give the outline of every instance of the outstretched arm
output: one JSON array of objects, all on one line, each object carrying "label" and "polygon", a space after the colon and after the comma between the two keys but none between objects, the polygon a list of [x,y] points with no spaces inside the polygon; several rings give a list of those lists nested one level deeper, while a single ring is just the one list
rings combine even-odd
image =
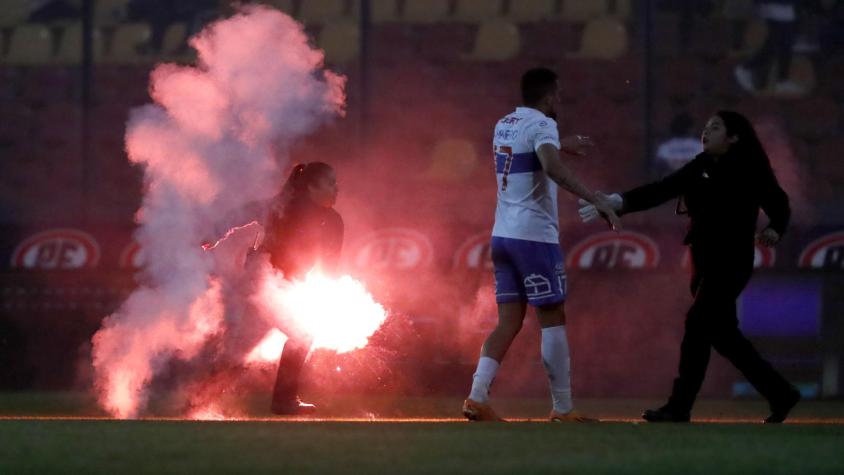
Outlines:
[{"label": "outstretched arm", "polygon": [[649,209],[655,207],[681,195],[685,192],[692,181],[702,171],[699,159],[695,159],[678,170],[658,181],[638,187],[621,194],[622,204],[618,214],[625,214]]},{"label": "outstretched arm", "polygon": [[550,144],[546,143],[541,145],[537,150],[537,156],[544,171],[557,185],[588,202],[594,205],[602,213],[606,215],[610,223],[613,228],[620,229],[621,225],[620,220],[613,209],[612,204],[608,202],[605,196],[594,193],[581,183],[575,174],[566,166],[562,162],[559,156],[559,152],[557,148]]}]

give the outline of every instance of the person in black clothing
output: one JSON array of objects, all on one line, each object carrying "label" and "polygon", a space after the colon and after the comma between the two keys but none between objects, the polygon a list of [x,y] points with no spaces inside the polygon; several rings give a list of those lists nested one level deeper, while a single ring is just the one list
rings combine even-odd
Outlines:
[{"label": "person in black clothing", "polygon": [[[344,225],[340,214],[333,209],[338,191],[335,170],[321,161],[298,165],[294,168],[281,194],[275,198],[265,224],[265,237],[257,251],[269,253],[271,264],[288,279],[303,279],[310,270],[317,268],[328,274],[336,273],[344,236]],[[315,405],[302,402],[298,396],[299,378],[312,342],[310,336],[299,334],[293,329],[284,329],[288,337],[280,358],[271,407],[273,413],[283,415],[307,414],[316,411]]]},{"label": "person in black clothing", "polygon": [[[737,327],[736,300],[752,275],[754,256],[754,237],[764,245],[773,246],[780,240],[789,222],[790,212],[788,197],[779,185],[766,154],[750,122],[736,111],[718,111],[708,122],[702,133],[703,152],[682,168],[660,181],[610,196],[619,215],[645,210],[679,197],[690,218],[689,230],[684,242],[690,249],[693,267],[691,286],[694,301],[686,317],[678,374],[668,403],[659,408],[645,411],[642,418],[654,422],[684,422],[690,420],[690,412],[705,375],[711,347],[728,359],[769,402],[772,414],[764,421],[768,423],[782,422],[800,399],[800,393],[764,360]],[[756,236],[756,225],[760,207],[771,220],[767,227]],[[579,210],[584,221],[591,221],[600,215],[592,206],[585,206]]]}]

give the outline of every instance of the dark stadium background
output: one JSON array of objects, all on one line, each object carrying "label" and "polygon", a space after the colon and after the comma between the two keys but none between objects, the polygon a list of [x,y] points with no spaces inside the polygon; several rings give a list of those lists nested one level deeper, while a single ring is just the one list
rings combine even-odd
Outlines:
[{"label": "dark stadium background", "polygon": [[[410,322],[400,337],[405,351],[390,364],[413,371],[415,383],[403,393],[463,395],[483,336],[494,322],[486,244],[495,200],[490,142],[494,122],[518,104],[518,80],[524,69],[542,64],[559,71],[564,94],[559,121],[562,135],[584,133],[598,144],[590,156],[571,163],[594,188],[615,192],[658,177],[664,171],[654,159],[657,146],[668,138],[672,119],[683,112],[692,118],[694,136],[715,109],[732,108],[747,114],[756,124],[795,211],[792,227],[773,255],[759,255],[760,268],[740,303],[743,329],[808,397],[840,398],[844,347],[844,119],[844,53],[840,33],[841,1],[801,1],[800,30],[817,48],[793,53],[791,77],[803,89],[800,94],[748,93],[735,82],[734,67],[765,41],[765,21],[726,7],[729,1],[533,0],[280,0],[267,2],[303,22],[314,43],[326,51],[328,67],[347,76],[348,116],[319,131],[292,152],[292,161],[325,160],[337,166],[342,192],[338,207],[347,217],[346,262],[351,273],[364,276],[377,297]],[[161,51],[146,43],[155,24],[128,17],[126,0],[67,2],[74,9],[32,19],[24,0],[1,0],[0,11],[0,389],[86,389],[90,383],[89,340],[101,322],[131,291],[137,266],[144,258],[132,245],[133,215],[141,202],[142,172],[127,161],[122,139],[130,109],[148,102],[147,76],[157,61],[191,62],[193,51],[183,46],[190,24],[233,13],[227,2],[215,2],[165,25]],[[654,397],[664,394],[674,373],[684,313],[689,301],[682,240],[685,219],[674,215],[673,204],[626,220],[625,234],[608,238],[600,226],[579,224],[573,198],[561,198],[561,236],[568,254],[570,334],[574,362],[573,384],[578,395],[596,397]],[[536,323],[530,320],[503,372],[499,394],[540,395],[547,391],[538,356]],[[750,396],[740,375],[720,358],[714,358],[703,397]],[[384,387],[362,384],[354,389],[376,393]]]}]

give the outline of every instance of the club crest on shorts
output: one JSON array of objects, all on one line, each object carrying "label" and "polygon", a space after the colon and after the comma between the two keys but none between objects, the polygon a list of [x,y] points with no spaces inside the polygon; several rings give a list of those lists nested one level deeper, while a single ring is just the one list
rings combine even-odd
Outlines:
[{"label": "club crest on shorts", "polygon": [[575,245],[568,259],[568,266],[580,269],[640,269],[656,267],[659,261],[659,248],[651,238],[642,234],[628,231],[618,232],[606,232],[590,236]]},{"label": "club crest on shorts", "polygon": [[804,268],[834,270],[844,270],[844,231],[839,231],[822,236],[809,244],[803,251],[799,259],[799,267]]},{"label": "club crest on shorts", "polygon": [[66,228],[58,228],[44,231],[31,235],[22,241],[14,250],[11,261],[12,267],[39,270],[70,270],[96,267],[100,257],[100,249],[94,237],[87,233],[79,230]]}]

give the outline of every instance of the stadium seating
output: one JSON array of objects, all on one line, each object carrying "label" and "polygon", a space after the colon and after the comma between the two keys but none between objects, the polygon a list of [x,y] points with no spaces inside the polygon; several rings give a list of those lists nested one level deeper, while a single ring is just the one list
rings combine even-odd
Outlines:
[{"label": "stadium seating", "polygon": [[600,18],[608,13],[608,0],[563,0],[560,16],[564,21],[579,23],[585,23]]},{"label": "stadium seating", "polygon": [[104,61],[111,63],[130,64],[148,62],[153,59],[138,52],[138,46],[149,40],[151,33],[149,25],[142,23],[127,23],[119,26],[114,35],[111,46],[103,58]]},{"label": "stadium seating", "polygon": [[482,22],[490,20],[500,16],[503,8],[503,0],[457,0],[455,11],[453,18],[454,20],[468,22]]},{"label": "stadium seating", "polygon": [[347,16],[347,5],[345,0],[305,0],[301,2],[297,15],[298,19],[308,24],[320,24],[341,19]]},{"label": "stadium seating", "polygon": [[129,0],[96,0],[94,3],[94,24],[98,27],[109,26],[113,26],[125,21]]},{"label": "stadium seating", "polygon": [[476,37],[473,51],[468,57],[475,60],[492,61],[505,61],[513,58],[518,55],[520,47],[520,39],[519,30],[514,24],[503,21],[489,21],[480,25]]},{"label": "stadium seating", "polygon": [[450,8],[448,0],[405,0],[404,8],[402,17],[403,21],[413,23],[433,23],[446,20],[449,18]]},{"label": "stadium seating", "polygon": [[508,19],[521,23],[527,23],[551,19],[555,13],[556,7],[556,0],[519,0],[509,2]]},{"label": "stadium seating", "polygon": [[27,1],[15,1],[5,2],[0,9],[0,28],[17,26],[25,21],[29,12],[29,5]]},{"label": "stadium seating", "polygon": [[628,41],[626,28],[623,24],[614,18],[606,17],[590,21],[585,27],[581,40],[580,50],[575,53],[568,55],[573,58],[604,60],[610,60],[618,58],[627,51]]},{"label": "stadium seating", "polygon": [[[63,29],[57,54],[54,59],[58,64],[77,64],[81,62],[83,45],[82,31],[82,27],[80,23],[75,23]],[[102,36],[100,30],[96,29],[93,32],[92,44],[93,58],[96,62],[102,58]]]},{"label": "stadium seating", "polygon": [[326,51],[326,62],[333,64],[348,62],[358,58],[360,53],[359,49],[360,45],[360,31],[358,25],[351,21],[345,22],[333,22],[328,24],[323,27],[319,35],[318,46]]},{"label": "stadium seating", "polygon": [[34,65],[47,63],[52,59],[53,53],[53,42],[50,30],[45,25],[29,24],[26,24],[15,27],[12,33],[9,49],[4,59],[5,63],[20,65]]},{"label": "stadium seating", "polygon": [[398,21],[399,17],[398,0],[371,0],[370,3],[371,13],[371,17],[373,24],[380,25],[384,23]]},{"label": "stadium seating", "polygon": [[262,2],[275,8],[292,16],[295,16],[296,10],[294,0],[262,0]]}]

